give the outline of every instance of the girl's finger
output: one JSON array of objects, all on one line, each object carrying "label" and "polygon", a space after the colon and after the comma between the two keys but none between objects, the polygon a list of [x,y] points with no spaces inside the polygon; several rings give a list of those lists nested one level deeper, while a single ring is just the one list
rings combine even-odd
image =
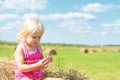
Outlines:
[{"label": "girl's finger", "polygon": [[43,63],[47,61],[48,58],[46,57],[45,56],[42,60]]},{"label": "girl's finger", "polygon": [[47,65],[49,62],[46,60],[47,61],[43,62],[43,65]]},{"label": "girl's finger", "polygon": [[47,68],[48,66],[49,65],[44,65],[44,68]]}]

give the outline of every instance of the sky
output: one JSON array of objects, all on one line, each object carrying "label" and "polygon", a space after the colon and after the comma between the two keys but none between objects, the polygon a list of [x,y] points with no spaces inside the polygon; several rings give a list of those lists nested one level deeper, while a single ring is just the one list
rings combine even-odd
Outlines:
[{"label": "sky", "polygon": [[120,45],[120,0],[0,0],[0,40],[4,41],[17,42],[16,38],[19,31],[25,19],[29,18],[30,17],[34,17],[38,18],[42,21],[45,28],[45,32],[43,35],[41,39],[41,43],[56,43],[73,44],[92,45]]}]

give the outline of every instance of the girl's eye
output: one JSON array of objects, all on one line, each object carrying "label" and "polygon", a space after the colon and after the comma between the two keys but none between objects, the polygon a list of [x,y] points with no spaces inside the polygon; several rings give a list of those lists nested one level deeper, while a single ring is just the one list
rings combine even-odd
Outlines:
[{"label": "girl's eye", "polygon": [[38,39],[42,38],[40,36],[36,37],[38,36],[32,36],[32,38],[40,38]]},{"label": "girl's eye", "polygon": [[37,38],[34,36],[32,36],[32,38]]}]

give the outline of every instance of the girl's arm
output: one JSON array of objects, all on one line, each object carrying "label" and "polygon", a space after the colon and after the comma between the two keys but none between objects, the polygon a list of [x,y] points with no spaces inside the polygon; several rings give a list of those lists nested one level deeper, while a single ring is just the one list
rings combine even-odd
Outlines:
[{"label": "girl's arm", "polygon": [[14,54],[16,64],[19,70],[19,71],[23,72],[27,72],[35,70],[41,68],[46,68],[48,63],[48,60],[47,62],[48,57],[46,57],[36,63],[32,64],[24,64],[24,53],[20,45],[18,45],[15,52],[15,56]]}]

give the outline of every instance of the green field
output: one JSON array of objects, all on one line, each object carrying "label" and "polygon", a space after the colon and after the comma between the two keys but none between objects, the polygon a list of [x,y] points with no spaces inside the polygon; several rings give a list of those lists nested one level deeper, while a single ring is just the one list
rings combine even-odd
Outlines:
[{"label": "green field", "polygon": [[[53,60],[54,60],[52,64],[59,68],[66,70],[68,68],[73,68],[79,71],[84,74],[84,72],[86,76],[90,77],[90,80],[120,80],[120,76],[119,78],[120,72],[120,52],[116,51],[113,50],[117,47],[105,47],[103,48],[107,50],[105,52],[99,51],[98,51],[94,53],[82,53],[80,52],[80,48],[87,47],[89,49],[92,47],[88,46],[83,46],[61,45],[44,45],[42,44],[41,46],[43,51],[43,53],[46,48],[53,48],[57,51],[57,55],[53,55]],[[14,48],[17,45],[13,44],[15,45],[5,44],[1,44],[0,47],[0,57],[7,57],[12,59],[13,58]],[[97,47],[93,47],[91,48],[98,49],[98,47]]]}]

